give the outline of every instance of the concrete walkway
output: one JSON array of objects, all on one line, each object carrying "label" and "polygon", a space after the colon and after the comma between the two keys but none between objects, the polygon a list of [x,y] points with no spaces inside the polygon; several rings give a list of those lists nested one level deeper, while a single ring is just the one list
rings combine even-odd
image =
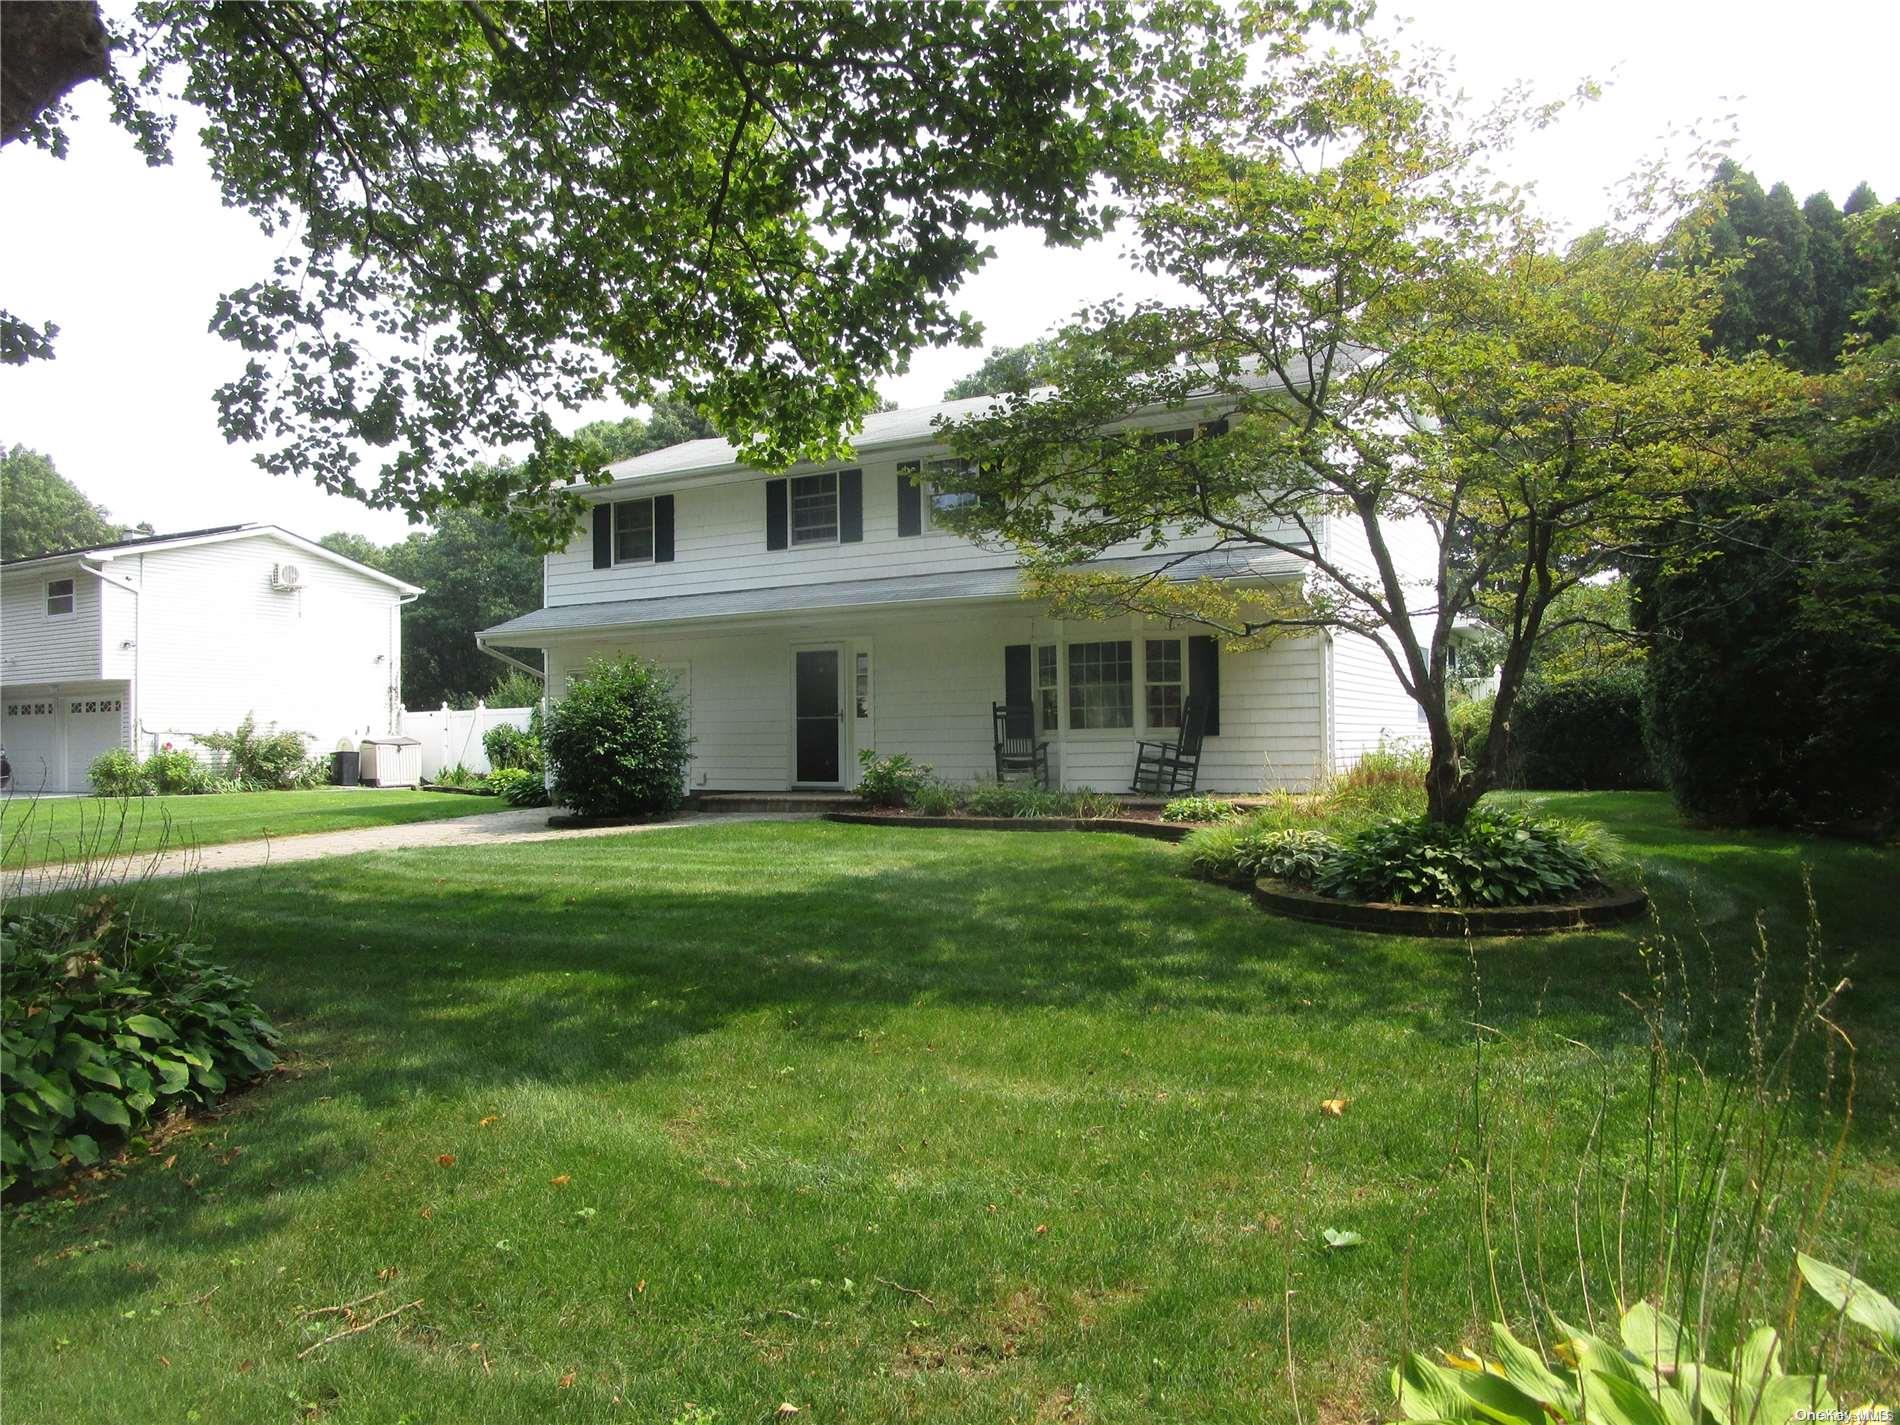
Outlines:
[{"label": "concrete walkway", "polygon": [[[810,820],[810,813],[682,813],[670,821],[630,826],[556,829],[548,827],[549,807],[513,809],[438,821],[307,834],[264,840],[242,841],[151,855],[118,858],[108,867],[90,867],[86,883],[104,885],[128,880],[281,865],[364,852],[436,847],[473,847],[649,833],[702,824]],[[31,895],[72,886],[74,868],[50,864],[6,873],[4,889],[6,896]]]}]

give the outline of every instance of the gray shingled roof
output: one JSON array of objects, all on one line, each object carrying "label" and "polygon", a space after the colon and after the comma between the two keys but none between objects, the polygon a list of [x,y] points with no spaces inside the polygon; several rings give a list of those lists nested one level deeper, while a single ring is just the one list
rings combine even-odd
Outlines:
[{"label": "gray shingled roof", "polygon": [[[537,647],[544,639],[574,633],[686,621],[931,602],[1014,598],[1022,592],[1020,566],[1007,565],[947,573],[773,587],[545,607],[477,633],[481,642]],[[1250,558],[1241,552],[1228,550],[1191,555],[1169,571],[1169,577],[1183,580],[1201,577],[1250,578],[1284,577],[1297,571],[1292,561],[1282,558]],[[1087,567],[1109,573],[1143,573],[1157,570],[1175,556],[1151,555],[1133,558],[1096,561]]]},{"label": "gray shingled roof", "polygon": [[[986,395],[870,414],[853,443],[857,459],[876,451],[921,445],[936,439],[939,421],[953,421],[986,412],[998,398]],[[722,437],[685,442],[646,453],[606,467],[615,482],[712,473],[748,468],[739,460],[734,446]],[[1192,403],[1220,399],[1214,392],[1207,392],[1189,398]],[[1296,362],[1292,378],[1298,383],[1305,380],[1303,362]],[[1273,383],[1267,378],[1254,377],[1245,382],[1263,388]],[[1032,395],[1051,388],[1038,388]]]}]

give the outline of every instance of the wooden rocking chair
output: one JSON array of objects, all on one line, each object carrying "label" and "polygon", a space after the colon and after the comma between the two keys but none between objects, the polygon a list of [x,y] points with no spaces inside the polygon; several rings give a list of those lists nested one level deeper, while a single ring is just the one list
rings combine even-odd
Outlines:
[{"label": "wooden rocking chair", "polygon": [[1196,788],[1207,714],[1206,700],[1197,696],[1190,696],[1183,705],[1181,725],[1175,743],[1144,741],[1137,742],[1137,762],[1132,787],[1135,793],[1172,796],[1193,792]]},{"label": "wooden rocking chair", "polygon": [[999,784],[1007,781],[1010,773],[1028,773],[1039,787],[1047,789],[1049,785],[1049,743],[1036,737],[1035,710],[1032,706],[992,703],[995,744],[996,773]]}]

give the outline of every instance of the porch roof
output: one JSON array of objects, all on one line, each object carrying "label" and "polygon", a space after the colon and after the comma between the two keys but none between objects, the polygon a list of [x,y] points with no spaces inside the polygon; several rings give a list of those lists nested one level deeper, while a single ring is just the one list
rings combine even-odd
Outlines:
[{"label": "porch roof", "polygon": [[[1022,594],[1021,566],[1011,564],[945,573],[756,588],[632,600],[604,601],[545,607],[476,633],[478,643],[534,647],[566,635],[667,623],[800,612],[976,600],[1007,600]],[[1161,554],[1090,562],[1088,569],[1107,573],[1142,574],[1167,569],[1167,577],[1184,581],[1203,577],[1254,580],[1290,577],[1299,570],[1285,557],[1250,555],[1238,550],[1211,550],[1185,556]]]}]

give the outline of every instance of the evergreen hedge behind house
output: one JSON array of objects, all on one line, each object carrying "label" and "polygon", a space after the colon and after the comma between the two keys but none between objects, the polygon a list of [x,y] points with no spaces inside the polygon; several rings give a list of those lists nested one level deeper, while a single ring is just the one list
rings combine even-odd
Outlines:
[{"label": "evergreen hedge behind house", "polygon": [[1622,669],[1561,680],[1529,682],[1521,689],[1513,718],[1512,745],[1513,781],[1528,788],[1553,790],[1620,790],[1658,787],[1660,780],[1645,738],[1644,677],[1639,669]]}]

